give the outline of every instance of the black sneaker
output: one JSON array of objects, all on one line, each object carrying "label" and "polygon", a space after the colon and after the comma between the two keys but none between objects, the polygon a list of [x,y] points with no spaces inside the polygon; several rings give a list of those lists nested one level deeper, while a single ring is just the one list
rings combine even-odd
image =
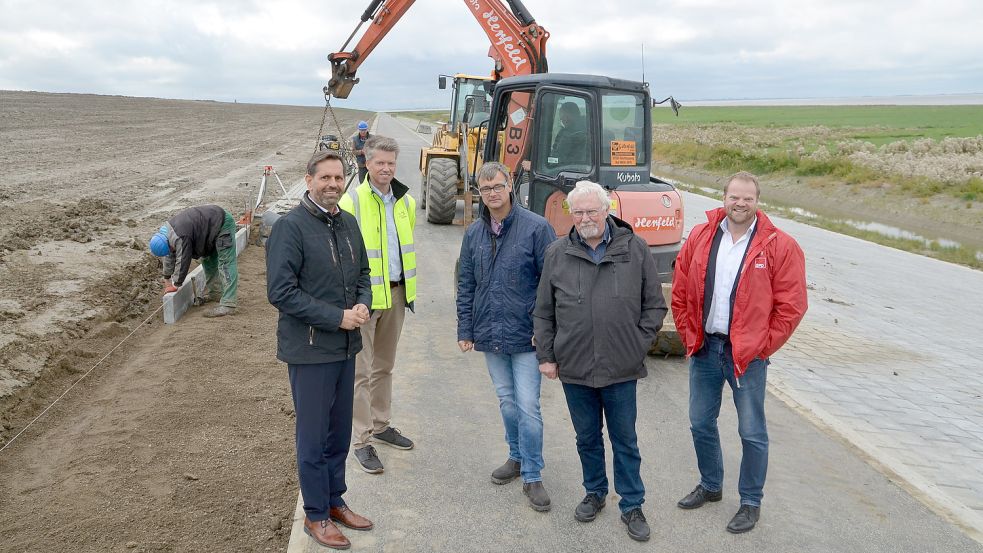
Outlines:
[{"label": "black sneaker", "polygon": [[621,521],[627,525],[627,531],[629,536],[636,541],[645,541],[649,540],[650,534],[650,528],[640,508],[637,508],[621,515]]},{"label": "black sneaker", "polygon": [[726,527],[728,532],[736,534],[748,532],[755,527],[756,523],[759,519],[760,511],[759,507],[742,504],[737,512]]},{"label": "black sneaker", "polygon": [[503,485],[517,478],[521,473],[521,463],[518,462],[510,458],[501,466],[495,469],[491,474],[491,481],[496,484]]},{"label": "black sneaker", "polygon": [[374,441],[378,441],[397,449],[405,450],[409,450],[414,447],[414,443],[409,439],[402,435],[399,430],[393,427],[389,427],[385,431],[371,436]]},{"label": "black sneaker", "polygon": [[605,499],[599,497],[595,494],[589,492],[575,510],[575,520],[582,522],[589,522],[594,520],[599,512],[605,505]]},{"label": "black sneaker", "polygon": [[354,455],[361,469],[370,474],[378,474],[383,472],[384,468],[373,446],[369,445],[368,446],[354,450]]}]

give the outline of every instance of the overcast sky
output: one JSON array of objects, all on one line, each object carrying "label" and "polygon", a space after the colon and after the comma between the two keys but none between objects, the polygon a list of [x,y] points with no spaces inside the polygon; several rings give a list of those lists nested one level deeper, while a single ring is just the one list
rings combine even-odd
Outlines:
[{"label": "overcast sky", "polygon": [[[875,96],[921,94],[983,93],[983,0],[524,0],[529,10],[551,34],[548,44],[549,70],[641,79],[643,43],[646,75],[656,97],[671,94],[680,100]],[[321,89],[330,73],[326,55],[341,48],[369,0],[234,0],[48,1],[0,0],[0,89],[29,90],[323,106]],[[380,109],[445,107],[448,93],[437,89],[437,74],[461,72],[487,74],[491,70],[487,40],[462,0],[419,0],[358,71],[361,80],[347,100],[337,100],[335,106]]]}]

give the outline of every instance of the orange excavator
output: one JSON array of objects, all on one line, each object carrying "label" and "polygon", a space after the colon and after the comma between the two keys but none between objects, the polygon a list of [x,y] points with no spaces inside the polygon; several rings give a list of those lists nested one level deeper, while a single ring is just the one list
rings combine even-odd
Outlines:
[{"label": "orange excavator", "polygon": [[[484,160],[499,160],[512,169],[518,202],[547,218],[559,236],[568,233],[573,223],[565,198],[578,180],[596,181],[611,192],[611,213],[631,224],[635,232],[647,242],[664,282],[670,282],[674,261],[682,242],[683,206],[679,192],[670,184],[651,176],[651,110],[654,104],[647,83],[600,76],[547,73],[546,42],[550,35],[532,16],[520,0],[463,0],[466,7],[488,37],[494,68],[489,77],[455,76],[450,121],[435,134],[433,145],[421,151],[422,196],[430,223],[452,223],[458,199],[466,199],[465,214],[469,214],[474,175]],[[413,4],[415,0],[372,0],[341,51],[329,55],[333,75],[324,90],[326,98],[347,98],[357,81],[356,70]],[[345,50],[363,24],[372,21],[353,50]]]}]

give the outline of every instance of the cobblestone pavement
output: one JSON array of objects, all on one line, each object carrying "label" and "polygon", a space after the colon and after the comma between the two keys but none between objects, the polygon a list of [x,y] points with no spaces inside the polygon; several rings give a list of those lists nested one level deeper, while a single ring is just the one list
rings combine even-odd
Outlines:
[{"label": "cobblestone pavement", "polygon": [[[983,272],[882,246],[777,217],[771,219],[799,242],[806,254],[810,305],[807,315],[788,344],[775,355],[768,375],[775,393],[827,424],[869,455],[883,469],[900,477],[914,494],[923,496],[930,505],[983,535],[983,299]],[[685,193],[686,230],[705,220],[704,211],[720,205],[720,200]]]}]

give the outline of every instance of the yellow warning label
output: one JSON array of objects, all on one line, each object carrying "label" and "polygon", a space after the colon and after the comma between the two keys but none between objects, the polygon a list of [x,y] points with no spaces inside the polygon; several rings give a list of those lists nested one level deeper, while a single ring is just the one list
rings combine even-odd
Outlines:
[{"label": "yellow warning label", "polygon": [[610,143],[611,165],[616,166],[632,166],[636,165],[636,143],[633,141],[624,141],[612,140]]}]

